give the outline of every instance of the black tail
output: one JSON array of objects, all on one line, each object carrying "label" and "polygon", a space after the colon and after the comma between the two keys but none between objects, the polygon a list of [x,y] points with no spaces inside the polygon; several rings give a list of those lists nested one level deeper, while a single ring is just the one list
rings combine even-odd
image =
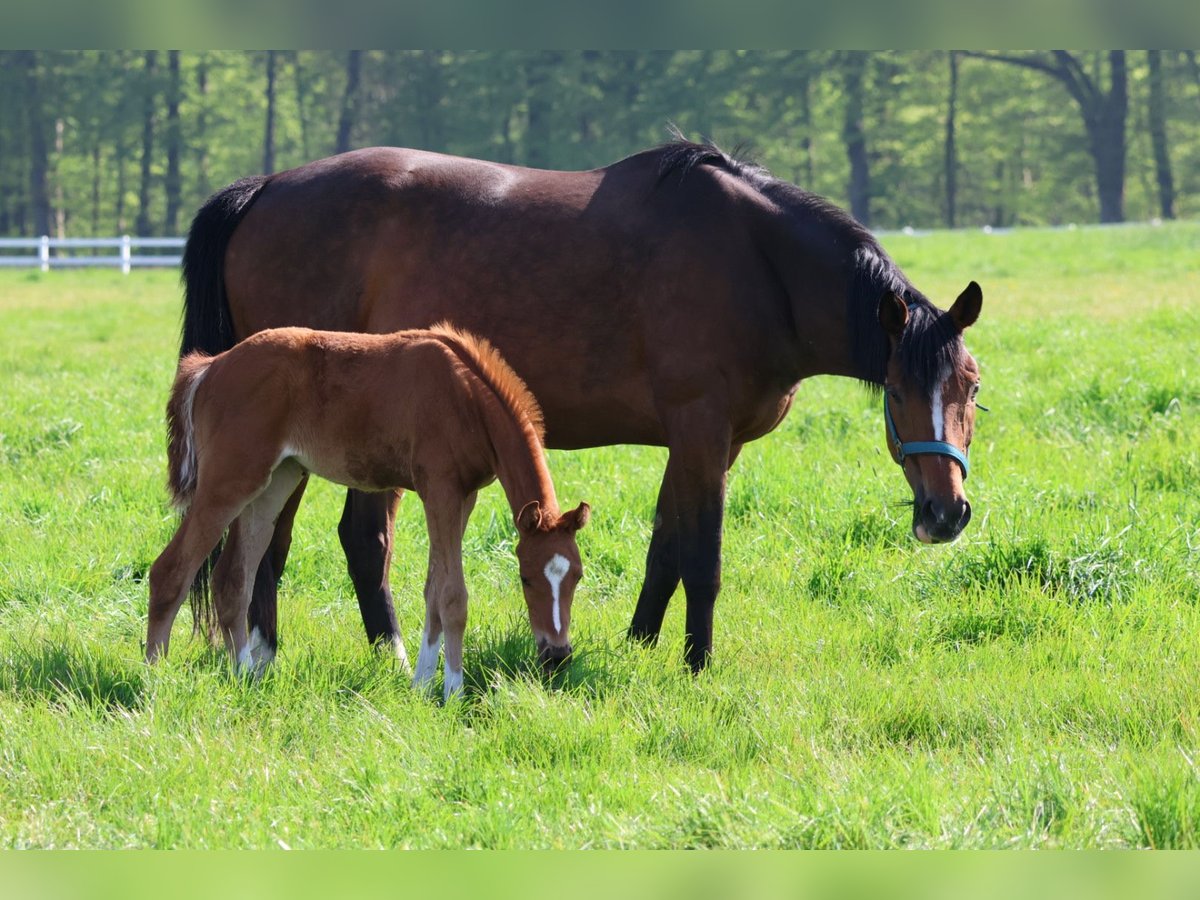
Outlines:
[{"label": "black tail", "polygon": [[197,213],[192,223],[183,256],[183,277],[185,293],[180,357],[197,350],[214,355],[232,347],[235,341],[223,274],[225,254],[233,232],[267,181],[268,176],[252,176],[235,182],[210,197]]},{"label": "black tail", "polygon": [[[214,356],[234,346],[235,338],[224,281],[224,258],[233,232],[267,181],[267,176],[252,176],[235,182],[210,197],[193,219],[183,256],[183,278],[185,289],[180,358],[196,350]],[[194,630],[206,633],[211,641],[217,637],[216,621],[209,593],[210,576],[220,551],[219,543],[197,573],[191,591]]]}]

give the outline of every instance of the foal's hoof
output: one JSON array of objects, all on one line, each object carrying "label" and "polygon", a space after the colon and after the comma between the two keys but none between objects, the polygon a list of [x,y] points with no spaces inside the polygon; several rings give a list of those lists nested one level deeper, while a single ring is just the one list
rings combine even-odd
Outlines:
[{"label": "foal's hoof", "polygon": [[569,662],[573,651],[570,643],[560,646],[544,645],[539,650],[539,660],[546,674],[553,674]]}]

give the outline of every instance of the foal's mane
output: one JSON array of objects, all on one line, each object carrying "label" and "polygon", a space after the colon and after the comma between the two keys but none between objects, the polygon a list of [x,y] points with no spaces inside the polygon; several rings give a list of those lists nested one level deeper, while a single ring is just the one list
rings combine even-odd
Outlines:
[{"label": "foal's mane", "polygon": [[896,350],[902,371],[927,395],[953,367],[963,351],[961,333],[947,313],[934,306],[909,280],[886,252],[872,233],[850,214],[824,198],[773,176],[766,168],[737,151],[730,155],[711,142],[697,143],[686,140],[678,130],[672,128],[673,140],[657,148],[659,185],[673,176],[681,188],[695,169],[709,166],[734,176],[765,197],[789,217],[818,221],[832,232],[842,253],[847,279],[846,312],[857,376],[875,391],[883,385],[891,349],[889,340],[878,320],[878,304],[887,291],[901,298],[909,306],[909,320]]},{"label": "foal's mane", "polygon": [[524,382],[489,341],[481,337],[457,328],[444,320],[432,326],[429,330],[444,340],[481,380],[493,391],[507,411],[522,425],[528,424],[533,430],[539,442],[544,442],[544,422],[542,410],[535,397]]}]

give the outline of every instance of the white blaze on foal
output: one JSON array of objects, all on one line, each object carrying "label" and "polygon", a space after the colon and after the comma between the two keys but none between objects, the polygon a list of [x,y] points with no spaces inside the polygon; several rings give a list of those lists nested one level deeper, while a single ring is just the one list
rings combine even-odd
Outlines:
[{"label": "white blaze on foal", "polygon": [[562,629],[560,605],[560,597],[561,583],[569,571],[569,561],[562,555],[556,553],[546,565],[544,569],[544,574],[551,587],[553,599],[552,615],[556,634],[561,633]]}]

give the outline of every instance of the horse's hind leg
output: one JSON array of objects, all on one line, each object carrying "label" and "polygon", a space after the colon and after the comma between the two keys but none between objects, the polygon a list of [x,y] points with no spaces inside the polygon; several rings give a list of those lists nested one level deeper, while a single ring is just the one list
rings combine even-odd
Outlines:
[{"label": "horse's hind leg", "polygon": [[270,547],[276,521],[303,477],[303,469],[293,460],[285,460],[274,472],[268,484],[241,512],[230,531],[230,536],[213,573],[213,588],[220,629],[239,673],[260,672],[274,657],[273,648],[262,641],[258,632],[249,633],[247,615],[259,563]]},{"label": "horse's hind leg", "polygon": [[388,579],[394,539],[394,527],[396,511],[403,491],[372,493],[350,490],[338,528],[339,536],[346,556],[348,569],[356,594],[368,640],[373,646],[392,648],[406,665],[407,661],[401,641]]},{"label": "horse's hind leg", "polygon": [[277,519],[269,549],[260,562],[255,578],[248,616],[251,645],[261,645],[261,655],[269,661],[277,653],[278,643],[277,620],[277,589],[284,570],[290,547],[294,520],[307,484],[306,474],[286,502]]}]

